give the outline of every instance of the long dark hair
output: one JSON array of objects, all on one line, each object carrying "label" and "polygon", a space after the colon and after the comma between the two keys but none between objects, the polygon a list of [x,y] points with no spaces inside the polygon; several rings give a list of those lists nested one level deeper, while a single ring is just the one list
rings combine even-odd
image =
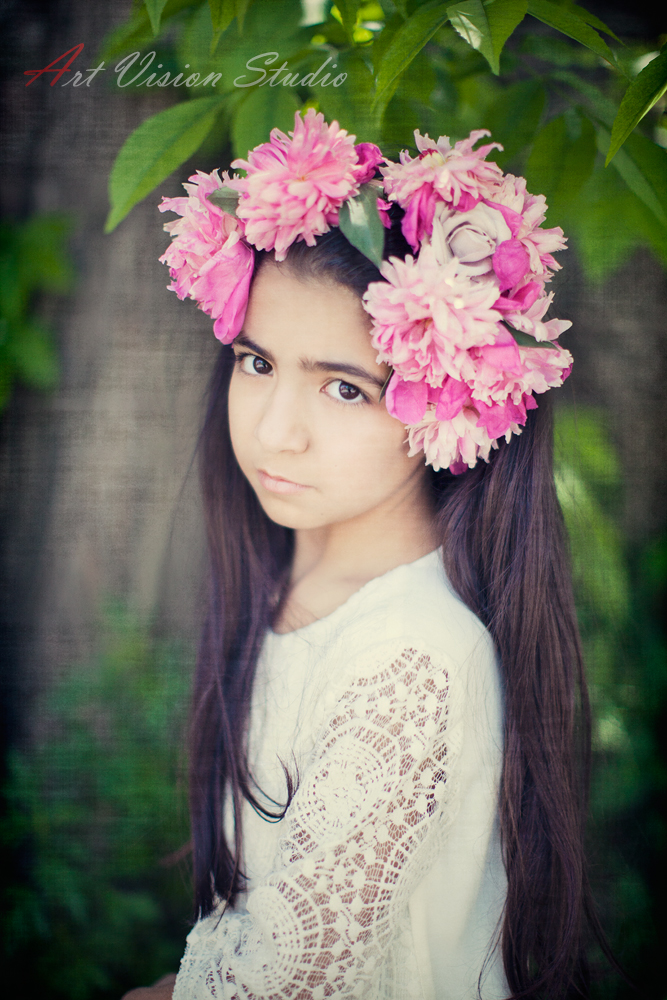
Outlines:
[{"label": "long dark hair", "polygon": [[[505,702],[504,760],[499,799],[500,826],[508,889],[500,936],[504,968],[513,999],[588,995],[586,949],[590,931],[603,942],[587,880],[583,847],[589,767],[590,717],[570,576],[565,529],[555,489],[552,466],[552,418],[548,400],[540,396],[538,409],[530,412],[523,433],[460,476],[428,470],[436,508],[436,536],[443,547],[445,569],[457,593],[489,630],[498,652]],[[192,721],[190,794],[194,851],[195,901],[199,915],[210,913],[219,898],[232,907],[245,882],[240,865],[242,836],[241,811],[244,799],[269,818],[273,817],[258,800],[246,753],[249,710],[256,663],[266,631],[287,588],[293,552],[293,531],[270,521],[239,468],[231,448],[227,412],[227,393],[233,362],[231,348],[222,348],[211,382],[208,405],[200,445],[202,483],[210,556],[209,602],[196,673]],[[333,280],[362,294],[370,281],[381,280],[380,272],[335,229],[319,238],[315,247],[294,243],[284,265],[299,275]],[[409,249],[401,234],[397,210],[385,241],[385,256],[405,256]],[[233,810],[234,843],[225,834],[225,814]],[[257,270],[266,263],[266,254],[257,253]],[[288,776],[287,802],[294,791]]]}]

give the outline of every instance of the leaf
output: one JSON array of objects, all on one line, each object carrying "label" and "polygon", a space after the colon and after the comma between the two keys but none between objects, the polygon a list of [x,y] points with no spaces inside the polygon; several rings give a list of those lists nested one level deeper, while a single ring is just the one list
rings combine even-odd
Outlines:
[{"label": "leaf", "polygon": [[339,211],[339,227],[350,243],[375,264],[379,268],[382,262],[385,229],[381,221],[377,207],[378,188],[370,183],[360,185],[359,195],[344,202]]},{"label": "leaf", "polygon": [[235,216],[239,197],[239,193],[229,188],[224,187],[215,190],[208,195],[208,200],[220,208],[228,214]]},{"label": "leaf", "polygon": [[480,52],[488,62],[494,74],[498,75],[499,67],[495,57],[489,24],[484,5],[481,0],[465,0],[465,2],[452,4],[448,8],[450,22],[459,35],[474,49]]},{"label": "leaf", "polygon": [[[101,60],[108,61],[119,55],[123,55],[141,48],[147,43],[152,43],[153,34],[148,11],[143,2],[134,15],[127,21],[106,35],[97,58]],[[167,0],[167,4],[163,7],[161,23],[172,17],[184,8],[192,6],[192,0]]]},{"label": "leaf", "polygon": [[355,47],[336,54],[337,72],[347,73],[347,78],[341,87],[312,88],[311,94],[318,102],[318,110],[323,112],[327,121],[335,120],[345,123],[346,129],[357,137],[357,141],[371,141],[379,144],[383,141],[384,131],[380,132],[378,112],[372,109],[373,77],[360,49]]},{"label": "leaf", "polygon": [[494,151],[493,157],[502,168],[534,139],[543,112],[546,96],[544,88],[540,82],[533,80],[524,80],[511,85],[503,90],[489,108],[483,122],[491,131],[494,139],[502,143],[504,149],[502,153]]},{"label": "leaf", "polygon": [[252,1],[253,0],[235,0],[235,5],[237,22],[239,34],[242,34],[246,15]]},{"label": "leaf", "polygon": [[[505,43],[523,19],[527,12],[528,0],[485,0],[484,4],[490,32],[496,66]],[[493,71],[498,73],[499,68]]]},{"label": "leaf", "polygon": [[179,103],[149,118],[130,135],[119,152],[112,169],[109,184],[109,193],[111,208],[104,231],[110,233],[133,207],[196,151],[210,131],[223,104],[223,98],[217,96],[196,99]]},{"label": "leaf", "polygon": [[[633,136],[628,138],[644,140],[617,151],[613,163],[618,172],[632,192],[649,208],[661,225],[667,227],[667,205],[665,201],[665,195],[667,191],[667,154],[654,144],[640,136]],[[610,140],[610,133],[600,125],[597,130],[598,147],[603,154],[608,148]],[[654,151],[658,156],[653,156]]]},{"label": "leaf", "polygon": [[260,144],[268,141],[271,130],[276,127],[286,132],[294,129],[294,113],[300,106],[293,90],[280,86],[275,88],[267,87],[262,89],[255,87],[251,88],[246,98],[239,103],[234,113],[231,130],[234,155],[238,157],[246,157],[249,150]]},{"label": "leaf", "polygon": [[505,42],[526,14],[528,5],[527,0],[485,0],[465,0],[465,2],[451,5],[448,9],[450,16],[450,22],[459,35],[474,49],[480,52],[486,59],[495,75],[499,75],[499,57]]},{"label": "leaf", "polygon": [[218,41],[223,32],[227,29],[236,15],[236,8],[234,0],[208,0],[212,27],[213,29],[213,39],[210,50],[214,51]]},{"label": "leaf", "polygon": [[359,4],[358,0],[337,0],[336,7],[340,14],[342,23],[350,41],[354,42],[354,30],[357,19],[357,11]]},{"label": "leaf", "polygon": [[416,56],[435,33],[449,18],[448,9],[445,4],[439,3],[435,6],[429,5],[421,8],[406,21],[396,32],[388,48],[382,58],[378,70],[373,108],[381,114],[394,92],[401,76]]},{"label": "leaf", "polygon": [[606,157],[605,166],[611,161],[635,127],[667,91],[667,44],[657,56],[643,69],[629,86],[623,98],[612,127],[610,147]]},{"label": "leaf", "polygon": [[528,0],[528,13],[537,19],[585,46],[595,52],[616,69],[617,65],[614,54],[607,44],[579,13],[577,7],[561,6],[546,0]]},{"label": "leaf", "polygon": [[519,331],[510,326],[506,321],[502,321],[504,326],[508,329],[518,346],[527,348],[550,349],[560,350],[559,345],[555,344],[550,341],[536,341],[534,337],[521,331]]},{"label": "leaf", "polygon": [[18,375],[25,384],[42,390],[51,388],[57,383],[59,371],[58,361],[53,341],[50,335],[45,329],[34,323],[25,323],[13,332],[10,340],[7,345],[7,352],[14,362]]},{"label": "leaf", "polygon": [[167,0],[144,0],[146,9],[148,13],[154,36],[157,36],[159,32],[162,13],[167,2]]},{"label": "leaf", "polygon": [[579,129],[579,135],[574,139],[570,133],[566,116],[562,115],[548,123],[537,135],[527,165],[527,178],[532,189],[545,195],[553,214],[558,215],[568,208],[590,176],[594,166],[596,154],[596,140],[594,125],[585,117],[570,122]]},{"label": "leaf", "polygon": [[592,27],[608,35],[621,44],[623,44],[616,34],[602,21],[598,17],[570,0],[566,0],[560,5],[574,12],[580,18]]}]

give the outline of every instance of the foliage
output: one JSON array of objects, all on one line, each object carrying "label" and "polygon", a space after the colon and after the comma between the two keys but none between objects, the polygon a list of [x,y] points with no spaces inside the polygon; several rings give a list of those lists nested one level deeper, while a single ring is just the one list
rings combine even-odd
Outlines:
[{"label": "foliage", "polygon": [[0,840],[17,862],[16,880],[5,889],[2,932],[4,977],[51,999],[83,1000],[94,997],[116,1000],[127,988],[152,982],[160,975],[178,968],[189,916],[190,889],[177,866],[165,863],[189,838],[181,774],[184,722],[191,663],[174,642],[154,641],[145,625],[129,614],[113,607],[106,615],[103,651],[96,662],[77,666],[43,692],[35,713],[39,730],[30,748],[10,755],[5,817],[0,828]]},{"label": "foliage", "polygon": [[[647,245],[667,263],[667,130],[662,125],[667,83],[667,51],[653,43],[625,47],[602,21],[571,0],[392,0],[301,3],[297,0],[148,0],[137,6],[131,19],[108,36],[101,55],[109,60],[134,51],[157,50],[161,64],[185,75],[177,93],[184,99],[182,136],[172,127],[173,107],[162,111],[139,126],[120,151],[111,175],[109,231],[154,187],[198,150],[209,158],[217,142],[217,154],[241,156],[267,137],[272,126],[289,130],[296,108],[313,105],[365,141],[377,141],[390,157],[411,144],[413,128],[462,139],[472,128],[487,127],[506,149],[496,157],[505,170],[527,174],[531,189],[547,195],[550,225],[561,224],[573,238],[589,278],[601,281],[638,245]],[[168,86],[144,75],[135,85]],[[347,74],[343,83],[333,86],[334,73]]]},{"label": "foliage", "polygon": [[53,336],[48,327],[34,316],[34,294],[43,291],[64,293],[72,287],[73,270],[65,248],[70,226],[67,216],[55,215],[35,215],[24,222],[1,221],[0,226],[0,413],[7,404],[15,380],[36,389],[50,389],[55,385],[58,375],[58,366]]},{"label": "foliage", "polygon": [[[657,875],[667,839],[664,802],[667,791],[667,774],[657,740],[667,716],[667,652],[664,632],[660,629],[660,604],[667,596],[667,539],[659,538],[637,551],[628,550],[621,531],[622,478],[618,459],[607,432],[603,413],[564,408],[558,412],[556,481],[571,541],[577,609],[584,647],[594,721],[590,838],[594,891],[615,952],[647,996],[659,996],[659,948],[664,935],[664,916],[658,902]],[[603,981],[594,995],[601,1000],[635,996],[621,981]]]}]

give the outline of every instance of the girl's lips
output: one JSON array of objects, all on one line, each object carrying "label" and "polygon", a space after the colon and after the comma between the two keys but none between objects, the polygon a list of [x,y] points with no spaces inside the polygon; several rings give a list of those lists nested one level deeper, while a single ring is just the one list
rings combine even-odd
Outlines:
[{"label": "girl's lips", "polygon": [[277,477],[273,477],[263,470],[258,469],[258,475],[261,486],[271,492],[283,494],[291,494],[303,491],[310,487]]}]

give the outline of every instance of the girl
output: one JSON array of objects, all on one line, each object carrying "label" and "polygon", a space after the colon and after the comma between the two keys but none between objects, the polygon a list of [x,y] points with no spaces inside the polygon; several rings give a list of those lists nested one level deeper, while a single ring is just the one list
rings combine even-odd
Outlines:
[{"label": "girl", "polygon": [[550,414],[540,394],[567,378],[572,358],[556,341],[569,323],[542,319],[553,297],[544,292],[564,243],[560,229],[543,229],[545,201],[485,158],[494,145],[475,148],[482,131],[455,145],[415,134],[420,156],[393,163],[310,109],[288,136],[278,131],[240,162],[245,177],[196,174],[185,198],[165,199],[161,207],[182,217],[166,226],[174,240],[165,255],[178,297],[191,296],[213,319],[222,342],[200,446],[210,558],[210,598],[196,675],[192,721],[191,799],[197,920],[178,975],[133,996],[184,1000],[355,997],[454,1000],[587,995],[586,931],[598,933],[585,874],[582,842],[585,817],[588,711],[561,517],[552,476]]}]

